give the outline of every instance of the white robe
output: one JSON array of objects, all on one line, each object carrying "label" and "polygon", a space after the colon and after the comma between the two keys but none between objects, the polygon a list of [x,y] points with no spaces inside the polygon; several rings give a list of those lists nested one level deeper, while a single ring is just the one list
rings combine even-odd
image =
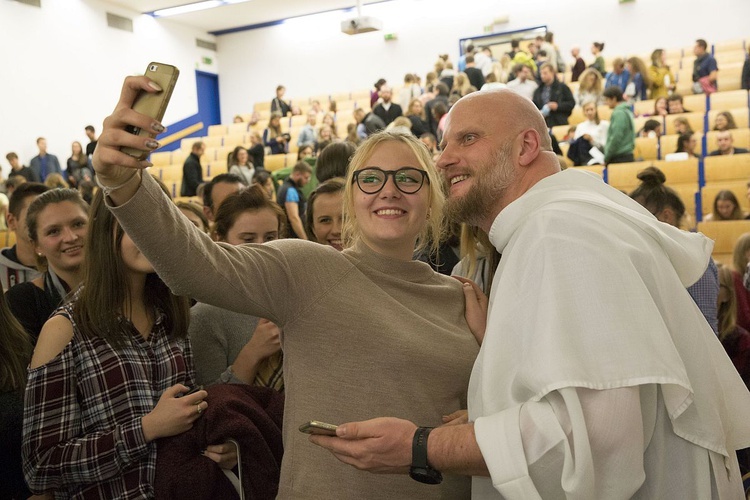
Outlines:
[{"label": "white robe", "polygon": [[684,232],[660,222],[639,205],[588,172],[569,169],[541,181],[500,213],[488,234],[502,256],[493,284],[486,335],[473,371],[469,389],[469,417],[475,424],[476,438],[492,477],[474,477],[472,491],[473,499],[636,498],[663,499],[744,498],[734,450],[750,446],[750,396],[724,350],[685,288],[698,280],[706,268],[713,244],[702,235]]}]

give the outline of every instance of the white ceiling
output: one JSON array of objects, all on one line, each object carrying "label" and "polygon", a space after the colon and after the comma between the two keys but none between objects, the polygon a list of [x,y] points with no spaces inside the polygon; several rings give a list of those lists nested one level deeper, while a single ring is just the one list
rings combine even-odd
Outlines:
[{"label": "white ceiling", "polygon": [[[269,22],[331,10],[351,8],[356,6],[356,0],[253,0],[243,3],[227,5],[216,8],[174,16],[167,18],[174,21],[210,32]],[[160,9],[192,3],[198,0],[109,0],[109,3],[143,13],[150,12]],[[383,0],[364,0],[363,4],[377,3]],[[363,8],[363,16],[368,12]]]}]

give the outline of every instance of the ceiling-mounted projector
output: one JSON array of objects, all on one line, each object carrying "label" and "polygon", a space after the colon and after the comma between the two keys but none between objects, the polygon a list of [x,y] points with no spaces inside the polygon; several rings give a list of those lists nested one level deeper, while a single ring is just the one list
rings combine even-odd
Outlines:
[{"label": "ceiling-mounted projector", "polygon": [[352,35],[382,30],[383,25],[381,20],[372,17],[366,16],[359,16],[354,18],[343,20],[341,23],[341,32]]}]

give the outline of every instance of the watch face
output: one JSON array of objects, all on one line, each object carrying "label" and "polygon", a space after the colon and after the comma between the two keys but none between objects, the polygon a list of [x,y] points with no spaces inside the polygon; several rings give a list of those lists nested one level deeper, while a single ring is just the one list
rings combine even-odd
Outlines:
[{"label": "watch face", "polygon": [[440,472],[434,469],[430,468],[422,468],[412,467],[409,474],[411,478],[419,482],[426,484],[440,484],[442,481],[442,476]]}]

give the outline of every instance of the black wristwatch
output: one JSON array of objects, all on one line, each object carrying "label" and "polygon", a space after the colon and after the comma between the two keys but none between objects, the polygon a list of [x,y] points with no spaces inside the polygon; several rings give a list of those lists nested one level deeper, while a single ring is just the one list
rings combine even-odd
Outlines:
[{"label": "black wristwatch", "polygon": [[440,484],[442,481],[442,474],[437,470],[433,468],[428,464],[427,455],[427,440],[432,428],[424,427],[419,427],[415,432],[412,447],[412,463],[409,474],[411,478],[419,482],[427,484]]}]

